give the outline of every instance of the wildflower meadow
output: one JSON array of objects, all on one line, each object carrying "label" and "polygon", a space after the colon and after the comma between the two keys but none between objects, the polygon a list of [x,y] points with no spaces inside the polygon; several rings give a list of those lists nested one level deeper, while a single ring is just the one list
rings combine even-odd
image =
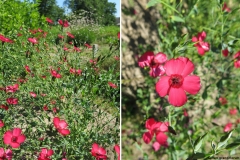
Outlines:
[{"label": "wildflower meadow", "polygon": [[27,1],[9,0],[11,1],[0,1],[0,51],[1,55],[0,70],[0,136],[2,140],[0,143],[0,159],[5,160],[31,160],[35,159],[42,160],[55,160],[59,159],[63,160],[98,159],[116,159],[120,158],[120,48],[119,26],[101,26],[91,20],[91,24],[85,21],[81,23],[75,23],[74,19],[72,15],[66,15],[65,19],[53,19],[39,14],[37,10],[37,4]]},{"label": "wildflower meadow", "polygon": [[[155,160],[164,159],[181,160],[186,159],[190,160],[197,159],[240,159],[240,153],[239,149],[240,143],[240,119],[239,115],[240,107],[240,83],[239,79],[240,75],[240,45],[239,40],[240,34],[239,29],[240,21],[239,17],[240,7],[239,1],[233,0],[226,1],[222,0],[206,1],[194,0],[149,0],[145,5],[146,9],[142,9],[144,5],[141,4],[137,1],[125,1],[122,11],[127,20],[122,19],[127,26],[131,20],[131,25],[140,30],[148,24],[153,24],[153,17],[159,17],[155,22],[158,41],[154,44],[147,44],[141,37],[143,32],[139,32],[139,39],[136,33],[131,37],[123,35],[122,52],[126,51],[128,47],[135,52],[131,55],[131,60],[135,62],[136,72],[140,70],[137,75],[131,77],[128,73],[133,67],[126,63],[126,69],[121,72],[126,75],[122,80],[122,89],[130,91],[123,94],[122,99],[122,160],[133,159]],[[139,21],[145,16],[150,16],[144,21]],[[148,35],[149,39],[153,39],[154,35]],[[149,30],[153,30],[154,27],[150,25]],[[135,46],[131,48],[131,44],[139,44]]]}]

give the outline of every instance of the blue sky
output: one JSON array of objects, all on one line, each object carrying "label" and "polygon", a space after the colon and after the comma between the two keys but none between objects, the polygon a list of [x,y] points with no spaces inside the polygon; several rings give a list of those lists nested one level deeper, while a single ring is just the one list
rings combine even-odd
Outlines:
[{"label": "blue sky", "polygon": [[[116,4],[117,13],[116,11],[115,15],[116,17],[120,17],[120,0],[108,0],[108,2],[112,2]],[[58,5],[61,7],[63,7],[63,4],[64,0],[56,0]]]}]

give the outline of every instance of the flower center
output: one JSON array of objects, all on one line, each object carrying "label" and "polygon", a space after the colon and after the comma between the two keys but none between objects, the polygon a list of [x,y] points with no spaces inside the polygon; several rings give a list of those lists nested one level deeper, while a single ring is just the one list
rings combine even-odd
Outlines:
[{"label": "flower center", "polygon": [[174,88],[180,88],[182,86],[184,78],[180,75],[176,74],[175,74],[171,75],[171,76],[169,80],[169,85]]},{"label": "flower center", "polygon": [[13,142],[17,142],[17,140],[18,138],[14,136],[11,138],[12,143]]}]

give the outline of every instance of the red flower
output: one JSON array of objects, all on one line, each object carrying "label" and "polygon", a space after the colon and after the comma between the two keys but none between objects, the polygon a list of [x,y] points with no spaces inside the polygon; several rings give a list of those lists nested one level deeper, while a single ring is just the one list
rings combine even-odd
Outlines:
[{"label": "red flower", "polygon": [[236,115],[238,111],[236,108],[231,108],[233,109],[229,109],[229,113],[232,115]]},{"label": "red flower", "polygon": [[226,132],[230,131],[232,127],[232,123],[227,123],[224,128],[224,132]]},{"label": "red flower", "polygon": [[29,67],[29,66],[26,65],[25,68],[26,72],[31,73],[31,71]]},{"label": "red flower", "polygon": [[220,97],[219,100],[222,105],[228,104],[227,103],[227,99],[224,97]]},{"label": "red flower", "polygon": [[72,68],[71,67],[69,72],[73,74],[75,74],[76,70]]},{"label": "red flower", "polygon": [[74,34],[73,36],[70,32],[67,32],[67,35],[71,38],[73,39],[74,38]]},{"label": "red flower", "polygon": [[113,82],[108,82],[108,85],[113,88],[117,88],[118,86],[112,83]]},{"label": "red flower", "polygon": [[115,145],[114,148],[114,149],[118,155],[118,160],[120,160],[120,146],[119,145]]},{"label": "red flower", "polygon": [[26,138],[25,135],[21,134],[22,130],[19,128],[15,128],[12,130],[8,130],[8,131],[4,133],[3,140],[4,138],[4,142],[6,145],[10,145],[12,148],[16,148],[20,147],[20,144],[24,142]]},{"label": "red flower", "polygon": [[49,110],[48,109],[47,105],[44,105],[43,110],[45,111]]},{"label": "red flower", "polygon": [[118,39],[120,39],[120,32],[118,32],[117,37],[118,35]]},{"label": "red flower", "polygon": [[200,33],[198,33],[197,37],[193,37],[192,40],[192,42],[197,42],[193,45],[196,47],[197,47],[198,53],[202,56],[206,53],[204,52],[208,52],[210,49],[210,44],[206,42],[204,42],[205,37],[206,39],[206,34],[204,31]]},{"label": "red flower", "polygon": [[114,56],[114,59],[118,61],[119,60],[121,59],[117,56]]},{"label": "red flower", "polygon": [[0,108],[7,110],[9,109],[8,106],[4,105],[0,105]]},{"label": "red flower", "polygon": [[80,48],[74,46],[74,49],[73,50],[77,52],[80,52],[81,51]]},{"label": "red flower", "polygon": [[84,45],[89,49],[93,47],[86,43]]},{"label": "red flower", "polygon": [[179,107],[183,105],[187,102],[187,97],[185,91],[189,93],[194,95],[198,93],[201,87],[200,80],[199,76],[194,75],[190,75],[194,70],[194,65],[189,59],[184,57],[181,57],[176,59],[172,59],[167,62],[166,63],[164,67],[166,71],[167,76],[162,76],[159,80],[156,85],[156,90],[160,97],[165,97],[163,96],[169,95],[168,98],[169,103],[173,105],[174,106]]},{"label": "red flower", "polygon": [[0,41],[2,41],[2,43],[6,43],[5,42],[9,43],[13,43],[13,41],[8,38],[7,38],[0,34]]},{"label": "red flower", "polygon": [[43,148],[42,147],[41,152],[39,155],[38,160],[51,160],[50,157],[51,156],[54,154],[54,151],[51,149],[48,150],[47,148]]},{"label": "red flower", "polygon": [[162,76],[165,72],[165,70],[163,66],[161,65],[167,61],[167,55],[161,52],[157,53],[159,54],[153,55],[155,54],[151,51],[148,51],[146,52],[140,57],[138,61],[138,65],[142,68],[147,67],[145,66],[150,67],[150,70],[149,75],[152,77]]},{"label": "red flower", "polygon": [[58,71],[52,70],[51,71],[51,75],[56,78],[61,78],[61,75],[58,73],[56,72]]},{"label": "red flower", "polygon": [[155,152],[159,150],[161,146],[160,143],[158,143],[157,141],[153,143],[152,148],[153,148]]},{"label": "red flower", "polygon": [[100,159],[106,160],[107,159],[106,150],[104,148],[100,147],[99,146],[97,143],[93,143],[91,152],[92,154],[92,156],[96,157],[97,160]]},{"label": "red flower", "polygon": [[222,11],[231,12],[231,9],[229,8],[228,7],[225,1],[224,4],[222,8]]},{"label": "red flower", "polygon": [[4,123],[1,119],[0,121],[0,127],[1,129],[4,125]]},{"label": "red flower", "polygon": [[53,24],[53,22],[50,18],[46,17],[46,21],[51,24]]},{"label": "red flower", "polygon": [[28,38],[28,41],[33,44],[37,44],[38,42],[36,38]]},{"label": "red flower", "polygon": [[36,98],[37,94],[33,92],[29,92],[32,97]]},{"label": "red flower", "polygon": [[12,98],[7,98],[6,100],[8,104],[10,104],[14,105],[18,104],[18,99],[16,98],[14,98],[10,97]]},{"label": "red flower", "polygon": [[59,19],[58,22],[62,27],[68,27],[69,25],[67,20],[61,21],[63,20]]},{"label": "red flower", "polygon": [[17,91],[19,89],[19,85],[17,84],[12,85],[14,86],[7,86],[5,90],[6,90],[7,94],[9,92],[13,93]]},{"label": "red flower", "polygon": [[55,113],[56,113],[58,109],[55,107],[51,110]]},{"label": "red flower", "polygon": [[59,34],[58,36],[60,39],[64,39],[64,36],[63,36]]},{"label": "red flower", "polygon": [[12,154],[13,156],[12,151],[13,150],[7,149],[5,153],[4,148],[0,148],[0,160],[6,160],[4,159],[11,160],[12,158]]},{"label": "red flower", "polygon": [[238,51],[234,56],[235,62],[234,60],[234,64],[235,68],[240,68],[240,51]]},{"label": "red flower", "polygon": [[65,120],[61,120],[57,117],[56,116],[53,120],[54,125],[55,127],[61,135],[65,136],[70,134],[70,130],[68,129],[67,128],[68,125],[66,121]]},{"label": "red flower", "polygon": [[227,48],[224,50],[222,50],[222,53],[224,57],[227,57],[229,53],[228,49]]}]

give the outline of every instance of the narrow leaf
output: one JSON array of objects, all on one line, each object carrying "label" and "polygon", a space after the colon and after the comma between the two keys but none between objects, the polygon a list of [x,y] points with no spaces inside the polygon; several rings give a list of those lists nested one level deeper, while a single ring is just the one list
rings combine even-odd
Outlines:
[{"label": "narrow leaf", "polygon": [[233,131],[234,130],[231,131],[227,133],[223,136],[221,138],[219,143],[218,144],[217,149],[218,149],[225,145],[231,136]]},{"label": "narrow leaf", "polygon": [[184,24],[185,20],[184,19],[178,16],[171,16],[172,20],[176,22],[183,22]]},{"label": "narrow leaf", "polygon": [[156,5],[156,4],[161,2],[161,0],[151,0],[147,3],[147,7],[145,8],[148,8]]},{"label": "narrow leaf", "polygon": [[235,143],[228,144],[225,148],[225,149],[230,150],[232,150],[238,148],[240,146],[240,142],[233,142]]}]

